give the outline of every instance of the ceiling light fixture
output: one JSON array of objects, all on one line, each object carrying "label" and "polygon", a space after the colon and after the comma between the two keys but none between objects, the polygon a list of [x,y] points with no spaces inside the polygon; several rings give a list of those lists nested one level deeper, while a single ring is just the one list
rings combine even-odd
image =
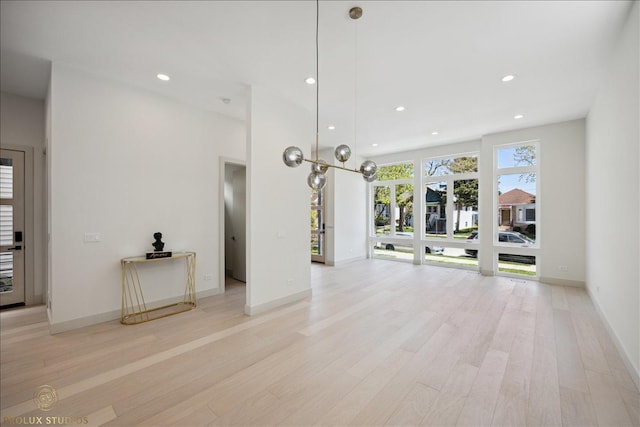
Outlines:
[{"label": "ceiling light fixture", "polygon": [[395,106],[395,111],[400,112],[404,111],[405,109],[405,107],[403,106],[397,106],[396,108]]},{"label": "ceiling light fixture", "polygon": [[170,79],[170,77],[169,76],[165,74],[160,73],[156,75],[159,80],[165,81],[169,81]]},{"label": "ceiling light fixture", "polygon": [[[345,144],[337,146],[334,153],[337,160],[342,163],[342,166],[332,165],[319,158],[319,46],[319,0],[316,0],[316,37],[315,41],[316,61],[316,127],[315,160],[305,159],[302,150],[294,145],[286,148],[283,153],[283,162],[290,167],[297,167],[304,161],[311,163],[311,172],[308,177],[307,182],[312,189],[318,191],[325,187],[327,182],[326,173],[329,168],[334,168],[362,174],[365,181],[370,182],[376,180],[377,166],[373,161],[365,160],[361,165],[359,169],[352,169],[345,167],[345,162],[347,162],[351,155],[351,148]],[[349,15],[354,21],[362,16],[362,9],[358,7],[350,8]]]},{"label": "ceiling light fixture", "polygon": [[380,144],[375,143],[372,144],[373,147],[376,147]]},{"label": "ceiling light fixture", "polygon": [[316,79],[315,78],[310,76],[305,79],[305,83],[312,85],[316,83]]},{"label": "ceiling light fixture", "polygon": [[500,80],[503,82],[507,82],[511,81],[516,77],[513,75],[506,75]]},{"label": "ceiling light fixture", "polygon": [[439,134],[439,132],[437,131],[435,131],[431,133],[433,136],[434,134],[434,136]]},{"label": "ceiling light fixture", "polygon": [[521,114],[518,114],[514,116],[514,119],[521,119],[525,116]]},{"label": "ceiling light fixture", "polygon": [[333,125],[329,125],[328,128],[330,130],[335,130],[335,126]]}]

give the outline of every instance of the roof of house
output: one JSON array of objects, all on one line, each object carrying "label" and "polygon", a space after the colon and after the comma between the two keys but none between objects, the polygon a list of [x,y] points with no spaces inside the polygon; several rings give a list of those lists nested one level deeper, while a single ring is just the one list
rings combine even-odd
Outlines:
[{"label": "roof of house", "polygon": [[536,196],[522,190],[516,188],[500,195],[498,201],[500,205],[517,205],[530,204],[535,203]]},{"label": "roof of house", "polygon": [[426,203],[430,205],[438,205],[442,203],[442,201],[441,192],[430,189],[432,188],[427,187],[426,198]]}]

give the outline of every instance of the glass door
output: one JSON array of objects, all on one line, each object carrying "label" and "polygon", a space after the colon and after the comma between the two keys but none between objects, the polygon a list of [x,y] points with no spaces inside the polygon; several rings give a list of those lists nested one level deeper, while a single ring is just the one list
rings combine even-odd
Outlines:
[{"label": "glass door", "polygon": [[9,150],[0,150],[0,307],[8,307],[25,304],[24,268],[24,238],[23,234],[24,216],[24,152]]},{"label": "glass door", "polygon": [[325,262],[325,236],[324,213],[324,198],[322,190],[318,191],[312,190],[311,195],[311,208],[310,212],[311,224],[311,261],[323,263]]}]

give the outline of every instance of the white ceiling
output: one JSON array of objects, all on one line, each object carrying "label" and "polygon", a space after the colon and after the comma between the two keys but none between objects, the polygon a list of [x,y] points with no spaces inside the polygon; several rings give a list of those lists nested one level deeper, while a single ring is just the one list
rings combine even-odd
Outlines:
[{"label": "white ceiling", "polygon": [[[631,4],[627,1],[325,1],[320,1],[320,126],[322,146],[353,145],[357,122],[357,149],[360,154],[372,155],[479,138],[483,134],[584,117],[604,76],[607,61]],[[0,6],[1,90],[33,97],[45,97],[50,61],[65,62],[193,105],[243,119],[246,85],[265,85],[308,110],[315,111],[315,87],[304,84],[305,77],[315,74],[315,1],[144,1],[120,2],[98,1],[2,1]],[[348,10],[356,4],[364,8],[363,18],[355,22],[348,17]],[[173,78],[165,84],[154,77],[161,71]],[[506,74],[515,74],[517,79],[505,84],[499,79]],[[402,113],[393,110],[398,104],[407,107]],[[221,98],[231,98],[231,104],[221,103]],[[514,114],[524,114],[524,119],[514,120]],[[333,132],[325,128],[330,124],[337,126]]]}]

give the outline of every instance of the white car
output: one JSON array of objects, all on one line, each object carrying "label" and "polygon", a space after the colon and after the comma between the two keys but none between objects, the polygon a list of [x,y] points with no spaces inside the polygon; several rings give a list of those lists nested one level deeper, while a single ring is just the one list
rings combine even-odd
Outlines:
[{"label": "white car", "polygon": [[[392,251],[397,249],[404,248],[408,250],[412,250],[413,246],[412,241],[406,245],[396,242],[392,243],[378,242],[374,243],[376,247],[381,248]],[[444,248],[436,246],[425,246],[425,253],[432,254],[443,254]],[[402,237],[413,238],[413,232],[397,232],[394,236]]]}]

